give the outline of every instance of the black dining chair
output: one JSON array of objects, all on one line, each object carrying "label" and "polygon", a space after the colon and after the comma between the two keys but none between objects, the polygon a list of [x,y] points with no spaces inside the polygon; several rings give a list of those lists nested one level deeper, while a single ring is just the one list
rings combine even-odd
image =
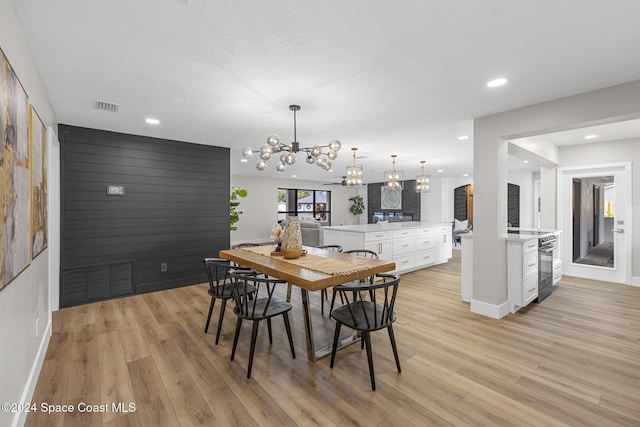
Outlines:
[{"label": "black dining chair", "polygon": [[392,325],[396,319],[394,308],[400,277],[394,274],[377,274],[371,283],[364,285],[357,283],[349,285],[342,285],[338,291],[347,303],[332,311],[331,316],[336,322],[330,365],[333,369],[342,324],[343,325],[356,331],[360,334],[366,348],[372,390],[376,389],[370,334],[371,332],[386,328],[388,332],[398,372],[401,373],[401,369]]},{"label": "black dining chair", "polygon": [[[355,256],[359,256],[367,258],[378,259],[378,254],[374,251],[367,249],[354,249],[342,252],[346,254],[351,254]],[[344,304],[344,300],[343,300],[341,295],[338,291],[345,285],[338,285],[333,288],[333,292],[332,299],[330,307],[330,313],[333,311],[336,297],[336,295],[340,295],[342,303]],[[366,284],[372,281],[373,277],[367,277],[369,278],[359,280],[359,284]]]},{"label": "black dining chair", "polygon": [[[211,298],[210,305],[205,327],[205,334],[207,333],[214,308],[216,300],[221,299],[221,304],[215,342],[216,346],[218,344],[227,301],[233,298],[233,285],[228,278],[230,271],[239,270],[250,272],[251,270],[244,267],[239,267],[234,265],[227,260],[219,258],[204,258],[204,264],[209,282],[209,287],[208,292]],[[252,285],[240,290],[251,295],[255,294],[256,289]]]},{"label": "black dining chair", "polygon": [[[335,244],[333,245],[324,245],[316,247],[319,249],[323,249],[328,251],[337,252],[343,252],[343,247],[340,245]],[[328,296],[327,289],[322,289],[321,292],[321,312],[323,316],[324,314],[324,303],[326,299],[328,302]]]},{"label": "black dining chair", "polygon": [[[247,378],[251,377],[252,367],[258,330],[259,322],[266,319],[268,328],[269,342],[273,344],[271,318],[279,315],[283,316],[292,356],[295,360],[295,353],[288,313],[292,309],[292,305],[288,302],[273,296],[276,286],[288,284],[283,280],[261,277],[255,272],[241,271],[243,272],[231,272],[229,276],[234,286],[233,296],[235,303],[234,312],[237,316],[237,320],[231,356],[233,362],[243,319],[253,321],[247,374]],[[256,288],[255,298],[251,299],[248,293],[243,290],[249,288]]]}]

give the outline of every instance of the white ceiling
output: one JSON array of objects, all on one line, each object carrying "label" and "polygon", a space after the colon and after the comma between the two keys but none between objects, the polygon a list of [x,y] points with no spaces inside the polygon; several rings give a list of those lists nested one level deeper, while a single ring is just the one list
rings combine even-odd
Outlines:
[{"label": "white ceiling", "polygon": [[[420,160],[426,160],[430,173],[442,168],[444,177],[472,173],[472,139],[458,141],[458,135],[472,135],[472,118],[640,79],[639,0],[604,2],[597,0],[476,0],[440,2],[366,0],[310,2],[291,1],[129,0],[60,0],[54,1],[12,0],[25,31],[59,123],[229,147],[233,173],[263,175],[339,182],[351,155],[349,148],[358,146],[367,182],[381,181],[380,170],[389,169],[391,154],[398,154],[397,164],[408,179],[418,171]],[[324,144],[337,137],[344,145],[330,173],[306,164],[301,153],[296,164],[283,173],[275,172],[276,159],[270,160],[268,172],[257,173],[254,160],[240,164],[242,147],[260,148],[269,133],[278,133],[286,143],[293,139],[291,104],[299,104],[297,134],[302,146]],[[119,104],[118,113],[95,110],[94,99]],[[488,89],[485,82],[497,77],[507,77],[510,83],[500,88]],[[159,118],[160,126],[146,125],[145,117]],[[581,143],[586,141],[557,139],[556,144]]]}]

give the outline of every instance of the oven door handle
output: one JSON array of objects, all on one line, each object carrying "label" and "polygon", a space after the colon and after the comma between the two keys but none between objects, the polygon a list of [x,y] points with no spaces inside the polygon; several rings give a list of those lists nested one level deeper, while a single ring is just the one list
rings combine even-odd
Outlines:
[{"label": "oven door handle", "polygon": [[541,247],[539,248],[539,252],[549,253],[552,252],[558,248],[557,246],[554,246],[550,247]]}]

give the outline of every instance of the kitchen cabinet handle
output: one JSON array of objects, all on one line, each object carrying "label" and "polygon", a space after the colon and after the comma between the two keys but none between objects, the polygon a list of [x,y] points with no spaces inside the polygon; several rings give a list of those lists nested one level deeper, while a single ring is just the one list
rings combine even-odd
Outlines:
[{"label": "kitchen cabinet handle", "polygon": [[528,290],[528,292],[532,292],[536,289],[534,288],[532,288]]},{"label": "kitchen cabinet handle", "polygon": [[536,265],[535,263],[532,263],[527,266],[532,267]]}]

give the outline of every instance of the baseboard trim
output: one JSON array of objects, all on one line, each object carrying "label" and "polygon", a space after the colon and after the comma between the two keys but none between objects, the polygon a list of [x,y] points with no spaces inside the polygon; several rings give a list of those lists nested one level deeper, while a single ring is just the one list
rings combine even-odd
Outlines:
[{"label": "baseboard trim", "polygon": [[498,305],[489,304],[481,301],[471,299],[470,310],[471,312],[496,319],[500,319],[505,316],[509,313],[509,306],[508,301]]},{"label": "baseboard trim", "polygon": [[[50,315],[49,321],[43,333],[43,337],[40,343],[39,349],[29,374],[20,402],[32,402],[33,397],[38,380],[44,361],[48,347],[52,334],[52,320]],[[14,427],[22,426],[25,424],[28,412],[24,411],[19,411],[15,416],[11,425]]]},{"label": "baseboard trim", "polygon": [[634,276],[636,277],[632,277],[631,284],[633,286],[640,286],[640,277]]}]

